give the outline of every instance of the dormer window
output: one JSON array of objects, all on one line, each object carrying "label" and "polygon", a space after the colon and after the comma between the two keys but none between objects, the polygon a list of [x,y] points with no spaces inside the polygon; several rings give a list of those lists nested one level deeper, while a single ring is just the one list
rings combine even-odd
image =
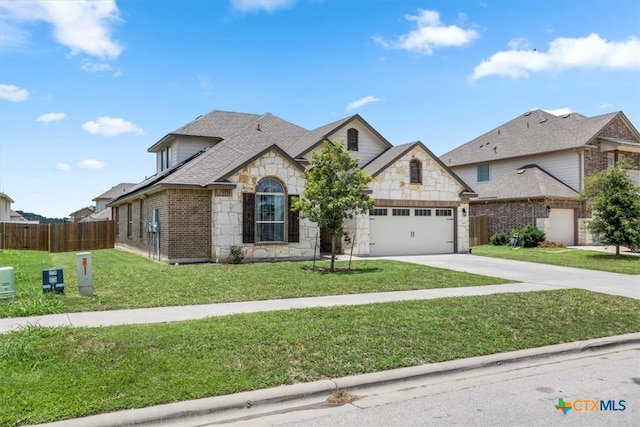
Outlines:
[{"label": "dormer window", "polygon": [[352,151],[358,151],[359,147],[358,146],[358,130],[354,128],[350,128],[347,132],[347,150]]},{"label": "dormer window", "polygon": [[421,184],[422,182],[422,164],[420,160],[416,159],[412,159],[410,162],[410,183],[415,184],[413,183]]},{"label": "dormer window", "polygon": [[161,150],[160,157],[161,157],[160,168],[161,171],[168,169],[172,166],[172,151],[170,146]]}]

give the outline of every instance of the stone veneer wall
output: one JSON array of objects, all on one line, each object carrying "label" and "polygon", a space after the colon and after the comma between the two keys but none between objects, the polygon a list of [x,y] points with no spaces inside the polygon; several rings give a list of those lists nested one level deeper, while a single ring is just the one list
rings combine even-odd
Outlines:
[{"label": "stone veneer wall", "polygon": [[[300,219],[300,242],[288,243],[258,243],[248,244],[242,243],[242,194],[246,192],[255,192],[258,182],[265,177],[275,177],[282,181],[285,187],[286,195],[298,195],[302,194],[306,182],[302,171],[295,167],[286,159],[275,151],[270,151],[228,178],[228,181],[237,184],[230,195],[222,195],[214,196],[212,202],[212,257],[217,262],[230,260],[230,246],[236,246],[243,247],[246,259],[261,260],[284,258],[304,259],[313,257],[316,233],[319,233],[319,228],[313,223],[305,219]],[[285,237],[288,225],[285,221]]]},{"label": "stone veneer wall", "polygon": [[[457,211],[455,229],[457,235],[456,250],[460,252],[469,252],[469,206],[466,200],[462,201],[459,195],[465,188],[450,175],[449,171],[445,169],[425,151],[417,146],[379,174],[374,179],[368,186],[372,191],[372,198],[377,199],[391,200],[399,205],[405,202],[408,206],[414,201],[419,201],[425,206],[431,203],[432,207],[443,206],[455,207]],[[356,232],[356,245],[354,249],[354,254],[363,255],[369,254],[368,213],[365,218],[356,218],[348,223],[350,235]],[[422,161],[422,184],[410,184],[410,162],[413,158]],[[466,209],[468,215],[462,215],[462,208]],[[346,248],[344,253],[348,253],[351,248]]]}]

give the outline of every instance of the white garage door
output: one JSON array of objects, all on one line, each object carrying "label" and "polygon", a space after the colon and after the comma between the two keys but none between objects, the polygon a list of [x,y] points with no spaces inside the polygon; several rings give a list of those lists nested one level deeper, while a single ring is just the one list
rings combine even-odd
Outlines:
[{"label": "white garage door", "polygon": [[371,211],[369,219],[370,229],[370,255],[410,255],[448,253],[454,253],[454,225],[453,208],[376,208]]},{"label": "white garage door", "polygon": [[574,209],[560,209],[552,208],[549,214],[549,229],[546,235],[546,240],[550,242],[561,243],[568,245],[574,245]]}]

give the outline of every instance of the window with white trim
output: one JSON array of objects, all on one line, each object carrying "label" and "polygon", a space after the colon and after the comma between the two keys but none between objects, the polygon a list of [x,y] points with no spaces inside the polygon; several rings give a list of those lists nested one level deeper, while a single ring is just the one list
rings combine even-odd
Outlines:
[{"label": "window with white trim", "polygon": [[431,216],[431,209],[415,209],[414,214],[414,216]]},{"label": "window with white trim", "polygon": [[374,208],[369,211],[369,214],[372,216],[387,216],[387,209],[385,208]]},{"label": "window with white trim", "polygon": [[256,194],[256,242],[284,242],[285,216],[285,193],[283,185],[277,180],[273,178],[265,178],[258,184]]},{"label": "window with white trim", "polygon": [[448,217],[452,216],[452,209],[436,209],[436,216],[444,216]]}]

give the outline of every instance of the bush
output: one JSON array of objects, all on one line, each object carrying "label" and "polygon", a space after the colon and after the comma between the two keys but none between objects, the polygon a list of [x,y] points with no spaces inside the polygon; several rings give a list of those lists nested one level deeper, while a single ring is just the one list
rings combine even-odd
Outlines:
[{"label": "bush", "polygon": [[502,232],[498,232],[491,236],[490,241],[491,245],[497,245],[495,246],[502,245],[506,245],[508,241],[508,238],[506,234]]},{"label": "bush", "polygon": [[546,237],[544,233],[537,228],[531,225],[527,225],[518,231],[518,235],[520,243],[523,247],[537,247],[539,243],[544,241]]},{"label": "bush", "polygon": [[233,246],[230,248],[230,252],[233,264],[240,264],[244,258],[245,257],[244,252],[242,248],[237,246]]}]

